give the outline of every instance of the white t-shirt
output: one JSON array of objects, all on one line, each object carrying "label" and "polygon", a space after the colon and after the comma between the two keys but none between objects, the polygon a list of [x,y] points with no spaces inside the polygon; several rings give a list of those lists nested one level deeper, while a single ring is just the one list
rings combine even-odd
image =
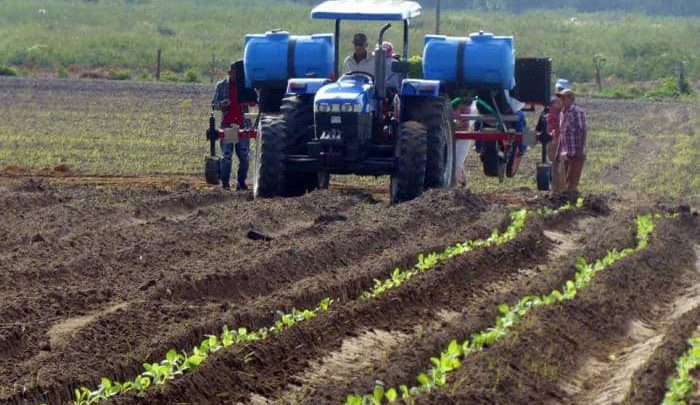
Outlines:
[{"label": "white t-shirt", "polygon": [[371,74],[373,76],[375,76],[375,58],[373,53],[368,52],[367,57],[359,62],[360,63],[356,62],[353,55],[346,57],[344,64],[343,73],[348,73],[354,71],[359,71]]}]

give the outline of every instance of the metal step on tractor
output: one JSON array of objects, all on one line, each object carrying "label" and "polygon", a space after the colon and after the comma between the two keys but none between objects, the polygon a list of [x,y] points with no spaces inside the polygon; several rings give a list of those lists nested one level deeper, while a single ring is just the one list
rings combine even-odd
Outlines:
[{"label": "metal step on tractor", "polygon": [[[466,38],[427,36],[423,55],[424,79],[408,78],[409,33],[410,21],[421,14],[422,7],[414,1],[334,0],[321,3],[311,11],[311,18],[335,20],[335,33],[295,37],[282,30],[247,36],[243,63],[245,86],[257,90],[259,109],[262,115],[257,131],[244,131],[241,136],[256,137],[254,187],[255,197],[297,196],[318,188],[327,188],[332,175],[349,174],[391,177],[390,195],[393,203],[411,200],[431,188],[449,188],[455,185],[455,143],[457,139],[480,139],[485,172],[497,175],[507,163],[514,143],[522,140],[522,131],[517,132],[510,122],[513,111],[504,111],[500,98],[515,86],[515,62],[511,37],[496,37],[490,34],[478,33]],[[361,71],[344,72],[338,56],[342,20],[382,21],[374,51],[374,74]],[[484,114],[471,117],[484,123],[478,132],[456,131],[452,100],[459,96],[475,98],[486,108]],[[384,34],[397,22],[403,23],[403,47],[400,61],[388,59],[383,45]],[[398,75],[400,86],[387,85],[387,75]]]}]

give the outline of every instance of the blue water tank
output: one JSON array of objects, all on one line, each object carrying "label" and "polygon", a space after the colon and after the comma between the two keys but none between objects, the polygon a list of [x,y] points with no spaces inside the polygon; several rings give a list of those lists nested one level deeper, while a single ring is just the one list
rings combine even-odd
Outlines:
[{"label": "blue water tank", "polygon": [[244,66],[246,82],[246,87],[264,88],[275,87],[286,88],[288,78],[329,78],[334,71],[334,43],[333,34],[320,34],[308,36],[290,36],[289,32],[279,31],[273,31],[262,34],[255,34],[247,35],[244,56]]},{"label": "blue water tank", "polygon": [[515,66],[515,58],[513,46],[513,36],[494,36],[492,33],[471,33],[469,37],[453,37],[429,35],[425,37],[425,44],[423,58],[423,66],[424,78],[472,88],[496,88],[510,90],[515,86],[514,72]]}]

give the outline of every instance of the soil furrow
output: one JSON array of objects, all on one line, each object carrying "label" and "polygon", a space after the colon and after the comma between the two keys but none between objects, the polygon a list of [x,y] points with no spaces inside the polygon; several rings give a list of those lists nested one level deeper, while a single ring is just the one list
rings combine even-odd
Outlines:
[{"label": "soil furrow", "polygon": [[[598,274],[589,288],[580,292],[575,299],[555,306],[539,308],[516,326],[510,338],[499,341],[495,346],[465,359],[461,368],[451,375],[447,386],[438,392],[421,398],[419,403],[429,404],[494,403],[582,403],[568,393],[563,385],[584,368],[591,356],[604,359],[610,355],[608,348],[627,334],[634,319],[653,320],[660,305],[668,305],[672,301],[667,298],[681,294],[698,281],[697,273],[693,269],[694,260],[691,229],[698,226],[697,218],[684,218],[677,220],[665,220],[658,223],[648,248],[615,264]],[[587,391],[595,391],[593,387],[586,387]]]},{"label": "soil furrow", "polygon": [[[548,245],[541,237],[538,226],[530,226],[515,240],[500,247],[472,252],[438,267],[406,285],[388,292],[378,299],[369,301],[357,300],[336,305],[329,311],[284,333],[276,338],[244,347],[217,353],[196,371],[166,386],[162,392],[149,392],[144,400],[150,403],[170,403],[182,401],[190,401],[200,403],[219,403],[223,401],[245,401],[254,393],[269,396],[294,382],[291,377],[307,368],[310,360],[322,358],[326,353],[340,348],[347,335],[357,331],[378,329],[409,332],[417,325],[434,316],[437,310],[458,309],[464,304],[463,299],[485,283],[505,277],[516,270],[520,264],[536,261]],[[459,285],[465,289],[465,295],[451,293],[444,285]],[[500,264],[495,271],[481,270],[492,268],[496,262]]]},{"label": "soil furrow", "polygon": [[[647,402],[657,404],[661,402],[667,389],[666,384],[667,379],[675,373],[676,361],[687,349],[687,340],[700,328],[700,308],[696,305],[694,309],[690,309],[685,313],[676,317],[666,326],[662,341],[652,350],[646,353],[644,364],[634,370],[629,382],[629,388],[622,403],[629,405]],[[695,249],[696,260],[695,265],[695,271],[700,274],[700,247],[696,244]],[[682,311],[688,309],[685,305],[673,307]],[[691,287],[697,291],[700,282]],[[698,386],[696,381],[696,392]]]},{"label": "soil furrow", "polygon": [[[52,353],[38,352],[37,357],[19,364],[20,371],[7,375],[7,379],[20,382],[23,392],[6,396],[18,402],[22,398],[66,398],[66,387],[80,385],[94,386],[102,376],[124,378],[133,376],[145,360],[156,359],[171,347],[190,348],[205,334],[215,332],[224,324],[254,327],[271,323],[275,310],[309,305],[309,298],[331,295],[341,297],[368,288],[373,278],[388,274],[394,266],[407,263],[419,253],[469,238],[485,237],[492,228],[503,224],[507,211],[495,207],[480,217],[484,202],[469,194],[432,193],[424,199],[397,207],[356,207],[343,215],[334,210],[316,212],[313,226],[290,236],[304,236],[294,242],[319,255],[308,255],[306,262],[300,261],[296,265],[302,272],[291,274],[299,280],[274,274],[261,264],[271,265],[269,247],[277,242],[263,242],[268,249],[267,254],[259,253],[260,260],[253,256],[246,270],[237,274],[247,278],[267,277],[264,286],[250,290],[249,296],[227,293],[230,298],[208,295],[183,302],[174,294],[161,297],[156,293],[142,303],[133,303],[124,310],[109,314],[85,326],[76,332],[72,343]],[[352,248],[350,257],[325,251],[318,238],[339,238]],[[366,229],[368,221],[374,224],[375,234],[368,237],[359,229]],[[281,245],[277,263],[287,257],[289,248]],[[110,361],[91,368],[95,359],[110,355]],[[39,381],[33,378],[30,370],[38,370],[47,377]],[[397,226],[390,212],[398,210],[398,217],[404,218]],[[124,336],[122,329],[127,322],[134,332]],[[286,287],[273,296],[264,296],[276,290],[275,286]],[[352,218],[355,211],[354,220],[341,220],[346,216]],[[236,291],[234,284],[226,289]],[[63,373],[59,379],[53,375]],[[365,246],[374,243],[377,247]]]},{"label": "soil furrow", "polygon": [[[571,276],[573,264],[577,255],[594,256],[595,253],[581,246],[586,237],[591,224],[599,226],[605,224],[618,232],[610,237],[625,240],[629,239],[624,217],[617,217],[610,218],[572,217],[568,231],[564,233],[544,231],[557,245],[545,252],[535,266],[523,266],[505,278],[482,284],[480,289],[469,295],[461,307],[458,316],[425,333],[412,335],[404,344],[383,354],[384,364],[376,364],[366,370],[349,375],[337,382],[328,383],[310,391],[299,403],[341,403],[348,394],[370,392],[378,380],[390,386],[413,383],[417,375],[429,366],[429,358],[435,356],[453,339],[463,341],[474,332],[490,327],[498,314],[497,307],[501,302],[511,302],[525,295],[544,294],[557,287]],[[281,399],[274,403],[285,403]],[[563,223],[556,221],[560,228]]]}]

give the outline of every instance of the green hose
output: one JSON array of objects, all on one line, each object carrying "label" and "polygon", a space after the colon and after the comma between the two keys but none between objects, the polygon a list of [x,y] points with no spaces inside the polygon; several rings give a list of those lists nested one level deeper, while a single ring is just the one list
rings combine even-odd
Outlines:
[{"label": "green hose", "polygon": [[478,97],[476,97],[476,102],[482,106],[492,114],[495,115],[499,122],[501,128],[499,129],[504,130],[505,130],[505,123],[499,111],[491,106],[489,103],[482,99]]}]

